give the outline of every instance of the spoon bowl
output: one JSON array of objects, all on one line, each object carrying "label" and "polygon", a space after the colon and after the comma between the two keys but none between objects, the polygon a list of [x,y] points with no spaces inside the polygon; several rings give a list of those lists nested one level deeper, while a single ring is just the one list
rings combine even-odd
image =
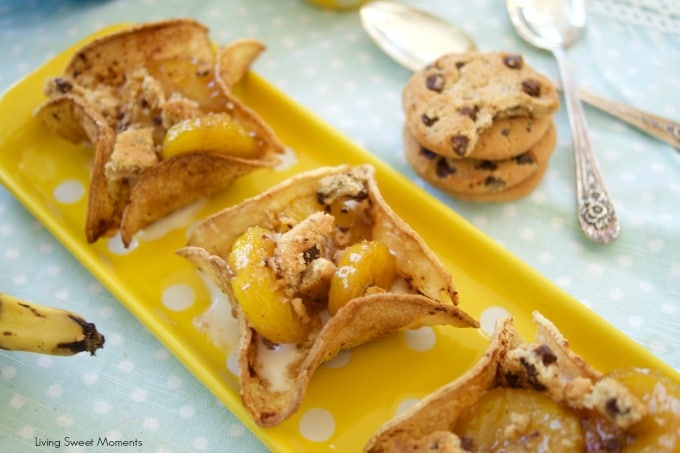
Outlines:
[{"label": "spoon bowl", "polygon": [[423,11],[402,4],[389,1],[371,1],[360,8],[360,16],[363,28],[378,46],[402,66],[413,71],[418,71],[444,54],[453,53],[463,53],[476,50],[475,42],[465,32],[440,18]]},{"label": "spoon bowl", "polygon": [[565,48],[577,40],[586,24],[586,14],[583,0],[506,0],[506,6],[510,19],[519,35],[529,43],[537,47],[551,51],[557,63],[570,124],[576,174],[577,214],[580,227],[586,237],[598,243],[609,243],[618,236],[620,228],[619,223],[590,142],[585,116],[567,61]]},{"label": "spoon bowl", "polygon": [[547,50],[551,50],[557,46],[567,47],[578,40],[587,23],[587,15],[582,1],[568,2],[557,0],[544,0],[540,1],[528,0],[506,0],[506,7],[511,20],[518,34],[528,42],[537,47]]}]

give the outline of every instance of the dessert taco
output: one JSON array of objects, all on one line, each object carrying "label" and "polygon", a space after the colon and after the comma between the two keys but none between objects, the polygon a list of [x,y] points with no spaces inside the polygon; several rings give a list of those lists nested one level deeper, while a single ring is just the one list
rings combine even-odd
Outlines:
[{"label": "dessert taco", "polygon": [[570,350],[567,340],[552,323],[538,312],[534,312],[533,317],[537,330],[535,343],[525,342],[515,329],[512,318],[498,320],[487,352],[477,364],[461,377],[430,394],[401,414],[384,424],[371,438],[365,447],[364,452],[419,452],[572,451],[577,452],[628,451],[673,452],[680,448],[680,387],[659,372],[639,369],[623,369],[604,375],[591,367],[584,359]]},{"label": "dessert taco", "polygon": [[[457,327],[477,327],[479,323],[457,307],[457,293],[451,276],[421,238],[391,210],[379,193],[372,166],[325,167],[297,175],[263,193],[213,215],[194,229],[186,246],[178,251],[212,279],[227,296],[239,321],[241,339],[239,355],[241,394],[245,406],[259,425],[276,425],[291,415],[300,405],[312,375],[320,364],[332,358],[341,351],[400,330],[430,325],[451,325]],[[294,348],[283,379],[272,379],[262,361],[264,348],[283,347]]]},{"label": "dessert taco", "polygon": [[207,28],[191,19],[176,19],[143,24],[102,37],[80,48],[71,59],[61,76],[48,79],[45,85],[46,102],[37,108],[35,114],[51,130],[66,140],[92,144],[95,152],[90,178],[85,230],[88,243],[119,230],[126,247],[138,231],[183,206],[228,187],[240,176],[259,168],[276,166],[283,147],[270,127],[231,92],[231,87],[242,78],[264,47],[259,41],[243,39],[217,49],[209,40]]}]

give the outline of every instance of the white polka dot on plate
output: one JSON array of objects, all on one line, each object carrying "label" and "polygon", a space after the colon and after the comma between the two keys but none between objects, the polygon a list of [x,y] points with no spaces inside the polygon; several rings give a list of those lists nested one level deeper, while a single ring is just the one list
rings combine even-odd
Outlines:
[{"label": "white polka dot on plate", "polygon": [[59,202],[65,204],[70,204],[79,201],[83,196],[85,192],[85,188],[81,182],[76,180],[66,180],[61,183],[54,189],[53,196]]},{"label": "white polka dot on plate", "polygon": [[432,327],[426,326],[418,329],[404,331],[404,335],[406,343],[411,349],[418,351],[426,351],[432,348],[436,342],[436,335]]},{"label": "white polka dot on plate", "polygon": [[510,316],[510,313],[504,308],[496,306],[492,306],[484,310],[480,316],[479,320],[481,329],[487,334],[492,335],[495,329],[495,324],[498,319],[506,318]]},{"label": "white polka dot on plate", "polygon": [[304,413],[300,419],[299,428],[301,435],[307,439],[314,442],[324,442],[332,436],[335,430],[335,420],[333,416],[328,410],[320,408],[313,408]]},{"label": "white polka dot on plate", "polygon": [[337,369],[345,367],[349,362],[351,358],[351,352],[347,350],[344,350],[339,352],[334,358],[330,360],[325,362],[324,365],[329,368]]},{"label": "white polka dot on plate", "polygon": [[415,398],[409,398],[402,400],[399,404],[396,410],[396,414],[394,415],[399,415],[403,413],[410,408],[419,402],[419,399]]},{"label": "white polka dot on plate", "polygon": [[107,247],[109,251],[115,255],[125,255],[130,253],[136,248],[138,244],[134,238],[132,242],[126,249],[121,237],[120,232],[119,232],[114,235],[108,239],[107,243]]},{"label": "white polka dot on plate", "polygon": [[171,311],[182,311],[192,306],[194,302],[194,293],[192,288],[185,284],[175,284],[165,289],[162,294],[162,304]]}]

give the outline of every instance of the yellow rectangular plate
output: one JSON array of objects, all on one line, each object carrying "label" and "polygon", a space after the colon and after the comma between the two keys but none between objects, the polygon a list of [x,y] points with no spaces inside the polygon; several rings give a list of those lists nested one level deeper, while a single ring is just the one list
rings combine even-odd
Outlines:
[{"label": "yellow rectangular plate", "polygon": [[[264,429],[254,424],[240,402],[238,380],[227,368],[229,351],[223,351],[195,328],[194,321],[210,304],[209,294],[191,264],[173,253],[185,243],[186,229],[182,227],[156,240],[142,241],[133,250],[122,253],[116,238],[87,245],[84,236],[85,194],[73,201],[63,194],[79,193],[72,188],[87,188],[92,149],[70,144],[45,131],[31,113],[44,99],[41,92],[45,77],[59,75],[79,43],[16,84],[0,100],[0,177],[3,183],[154,335],[271,449],[288,453],[313,450],[360,451],[371,434],[405,404],[422,396],[462,374],[484,353],[489,337],[483,330],[439,328],[397,334],[354,349],[329,365],[320,367],[313,378],[301,409],[278,427]],[[380,190],[393,209],[423,237],[452,273],[460,293],[461,308],[483,321],[497,308],[513,314],[520,332],[527,338],[532,338],[531,310],[538,310],[554,321],[571,342],[572,347],[601,371],[631,365],[661,369],[678,380],[677,375],[668,367],[506,251],[414,184],[327,126],[252,72],[238,85],[238,95],[273,127],[287,146],[296,153],[296,163],[286,170],[260,170],[239,180],[233,188],[211,199],[197,215],[197,219],[251,196],[296,173],[324,165],[369,163],[376,167]],[[163,302],[169,288],[188,288],[196,295],[192,305],[180,308]],[[97,37],[121,28],[117,26],[100,31]]]}]

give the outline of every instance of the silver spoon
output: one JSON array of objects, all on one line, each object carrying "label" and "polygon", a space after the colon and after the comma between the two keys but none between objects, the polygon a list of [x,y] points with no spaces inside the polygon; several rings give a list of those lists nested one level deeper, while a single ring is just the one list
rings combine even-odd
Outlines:
[{"label": "silver spoon", "polygon": [[[461,53],[477,49],[474,41],[466,34],[454,25],[426,12],[410,6],[392,1],[374,0],[362,6],[360,10],[361,21],[365,30],[377,45],[397,62],[409,70],[418,71],[442,55],[449,53]],[[577,93],[583,101],[669,144],[680,150],[680,123],[632,107],[619,102],[596,95],[580,88]]]},{"label": "silver spoon", "polygon": [[617,237],[620,229],[617,217],[594,154],[592,150],[583,108],[577,96],[575,85],[570,72],[566,57],[565,48],[576,41],[586,24],[586,14],[583,0],[506,0],[506,6],[510,18],[519,35],[532,45],[552,52],[558,67],[570,125],[576,170],[576,181],[578,216],[580,226],[585,235],[592,240],[599,243],[608,243]]}]

